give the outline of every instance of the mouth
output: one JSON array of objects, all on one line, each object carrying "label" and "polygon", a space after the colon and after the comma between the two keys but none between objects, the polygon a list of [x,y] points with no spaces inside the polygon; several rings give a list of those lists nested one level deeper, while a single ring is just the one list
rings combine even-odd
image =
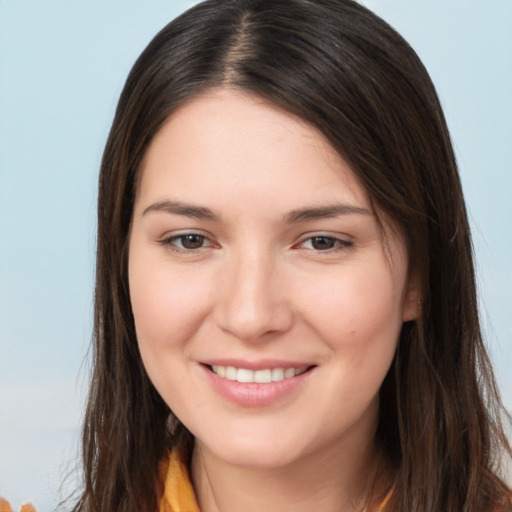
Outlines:
[{"label": "mouth", "polygon": [[297,392],[309,381],[309,376],[318,365],[306,365],[301,362],[293,362],[272,360],[253,362],[248,362],[232,360],[214,360],[201,362],[201,366],[208,382],[217,393],[230,402],[243,407],[260,407],[269,406],[297,396]]},{"label": "mouth", "polygon": [[220,378],[241,383],[252,383],[263,384],[282,381],[288,379],[301,375],[312,369],[314,366],[287,367],[289,368],[279,367],[254,370],[246,368],[240,368],[232,366],[210,365],[206,365],[209,370],[214,373]]}]

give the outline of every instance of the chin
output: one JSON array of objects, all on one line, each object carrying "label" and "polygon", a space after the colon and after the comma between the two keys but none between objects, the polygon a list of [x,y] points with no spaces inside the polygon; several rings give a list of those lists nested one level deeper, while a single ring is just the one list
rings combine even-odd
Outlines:
[{"label": "chin", "polygon": [[293,454],[289,452],[284,453],[274,450],[251,449],[244,448],[246,449],[232,450],[219,454],[223,459],[226,462],[234,466],[255,469],[275,469],[284,467],[294,462],[297,457]]},{"label": "chin", "polygon": [[225,442],[216,442],[216,441],[204,443],[200,441],[199,443],[202,447],[210,452],[217,458],[222,460],[226,463],[235,466],[256,469],[268,469],[285,467],[300,458],[302,454],[298,443],[293,443],[288,440],[284,444],[283,436],[274,434],[269,438],[263,438],[260,436],[231,436],[229,440],[222,440]]}]

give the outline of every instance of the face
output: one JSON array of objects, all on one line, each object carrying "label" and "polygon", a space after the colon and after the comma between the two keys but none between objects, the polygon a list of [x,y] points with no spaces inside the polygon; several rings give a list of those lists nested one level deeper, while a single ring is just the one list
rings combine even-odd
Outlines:
[{"label": "face", "polygon": [[339,450],[369,441],[374,436],[378,407],[378,391],[392,361],[402,323],[415,315],[415,295],[407,281],[408,267],[404,244],[391,222],[385,223],[386,250],[367,195],[349,167],[315,128],[259,98],[231,90],[215,90],[190,101],[172,114],[153,140],[143,162],[133,216],[129,250],[129,285],[138,341],[146,370],[159,393],[204,449],[231,463],[254,467],[285,465],[322,450]]}]

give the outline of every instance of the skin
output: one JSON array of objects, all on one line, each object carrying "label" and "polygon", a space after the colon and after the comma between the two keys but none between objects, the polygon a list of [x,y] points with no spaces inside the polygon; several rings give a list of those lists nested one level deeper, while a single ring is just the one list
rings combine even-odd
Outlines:
[{"label": "skin", "polygon": [[[206,92],[175,111],[153,139],[144,160],[135,203],[129,249],[129,284],[139,346],[149,377],[170,408],[196,437],[191,471],[202,511],[303,510],[362,510],[371,471],[378,465],[379,451],[373,442],[378,412],[378,390],[391,364],[402,323],[415,317],[417,293],[409,279],[406,249],[395,225],[384,218],[385,235],[390,246],[386,249],[367,195],[348,165],[315,128],[257,97],[234,90],[222,89]],[[253,407],[234,403],[213,389],[202,362],[222,357],[254,362],[267,359],[300,362],[313,367],[292,391],[271,404]],[[336,214],[324,208],[343,205]],[[201,210],[183,209],[181,205],[191,205]]]}]

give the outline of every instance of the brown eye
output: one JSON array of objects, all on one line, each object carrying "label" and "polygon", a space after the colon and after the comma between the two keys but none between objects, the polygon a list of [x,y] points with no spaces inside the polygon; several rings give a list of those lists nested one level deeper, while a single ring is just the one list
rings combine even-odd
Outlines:
[{"label": "brown eye", "polygon": [[321,251],[331,249],[336,246],[337,240],[331,237],[320,236],[316,237],[311,237],[311,245],[313,249]]},{"label": "brown eye", "polygon": [[176,237],[175,242],[184,249],[192,250],[201,248],[203,246],[205,238],[204,236],[196,234],[189,234]]},{"label": "brown eye", "polygon": [[319,234],[319,235],[310,237],[304,240],[300,245],[301,248],[307,249],[312,251],[321,252],[335,252],[347,249],[353,245],[353,242],[332,236],[325,235]]},{"label": "brown eye", "polygon": [[204,235],[196,233],[185,233],[160,240],[160,244],[172,250],[183,253],[190,252],[213,246],[212,242]]}]

